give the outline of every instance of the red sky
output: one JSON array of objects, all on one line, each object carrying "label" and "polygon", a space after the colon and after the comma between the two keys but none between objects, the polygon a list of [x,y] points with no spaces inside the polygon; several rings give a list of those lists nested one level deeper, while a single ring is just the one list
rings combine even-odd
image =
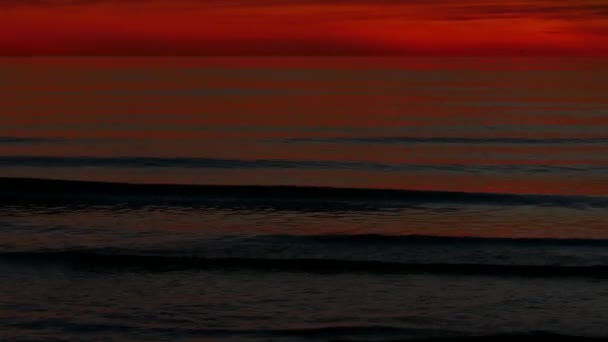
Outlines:
[{"label": "red sky", "polygon": [[528,55],[608,55],[608,2],[604,0],[224,0],[0,0],[0,55],[8,56],[27,55],[360,55]]}]

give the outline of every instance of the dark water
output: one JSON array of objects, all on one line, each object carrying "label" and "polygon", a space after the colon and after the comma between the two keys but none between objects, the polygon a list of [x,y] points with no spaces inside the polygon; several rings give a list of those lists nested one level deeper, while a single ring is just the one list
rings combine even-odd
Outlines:
[{"label": "dark water", "polygon": [[608,64],[596,59],[227,58],[221,59],[181,59],[7,59],[0,61],[0,255],[0,340],[167,341],[379,341],[518,334],[526,337],[541,333],[608,338],[608,85]]}]

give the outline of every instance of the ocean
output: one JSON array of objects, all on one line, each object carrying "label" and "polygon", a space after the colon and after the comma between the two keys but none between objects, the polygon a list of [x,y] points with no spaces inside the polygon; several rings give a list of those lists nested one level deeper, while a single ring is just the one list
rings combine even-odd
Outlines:
[{"label": "ocean", "polygon": [[526,339],[538,336],[608,338],[608,63],[600,58],[501,57],[282,57],[135,58],[2,58],[0,64],[0,341],[391,341],[459,339],[474,337]]}]

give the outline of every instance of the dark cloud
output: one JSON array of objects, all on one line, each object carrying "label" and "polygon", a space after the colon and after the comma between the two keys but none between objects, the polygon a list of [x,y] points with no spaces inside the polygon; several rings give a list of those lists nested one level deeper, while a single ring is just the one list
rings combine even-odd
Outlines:
[{"label": "dark cloud", "polygon": [[[531,0],[521,1],[499,0],[409,0],[236,0],[232,1],[218,0],[205,1],[197,0],[176,0],[167,2],[180,3],[195,6],[222,7],[237,7],[244,8],[251,7],[313,5],[320,6],[340,6],[351,13],[358,13],[365,17],[364,12],[350,6],[362,6],[379,9],[388,16],[392,14],[409,19],[416,19],[419,13],[411,14],[413,9],[428,8],[430,18],[469,20],[500,18],[538,17],[562,20],[573,20],[594,17],[603,17],[608,19],[608,3],[604,1],[600,2],[593,0],[570,1],[566,4],[559,0]],[[90,2],[119,2],[119,0],[63,0],[63,2],[70,2],[74,5]],[[132,3],[144,4],[148,2],[163,3],[163,0],[128,0]]]},{"label": "dark cloud", "polygon": [[[118,5],[136,5],[157,4],[170,6],[175,5],[189,5],[199,7],[236,7],[245,8],[249,7],[272,6],[314,5],[325,6],[343,6],[347,8],[354,5],[360,5],[378,7],[393,6],[394,13],[390,13],[391,9],[387,8],[385,14],[370,13],[369,17],[408,17],[408,9],[426,7],[433,10],[435,17],[458,20],[473,20],[481,18],[510,18],[534,16],[561,19],[572,19],[586,17],[608,17],[608,2],[601,0],[573,0],[569,1],[559,0],[449,0],[0,0],[0,7],[20,7],[37,6],[48,7],[81,6],[103,3],[114,3]],[[364,13],[360,13],[360,17],[366,17]]]},{"label": "dark cloud", "polygon": [[460,6],[450,6],[450,13],[456,17],[473,19],[484,18],[493,18],[497,17],[504,18],[531,17],[539,17],[559,19],[574,19],[592,17],[603,16],[608,18],[608,4],[571,4],[567,5],[537,4],[532,3],[528,4],[493,4]]}]

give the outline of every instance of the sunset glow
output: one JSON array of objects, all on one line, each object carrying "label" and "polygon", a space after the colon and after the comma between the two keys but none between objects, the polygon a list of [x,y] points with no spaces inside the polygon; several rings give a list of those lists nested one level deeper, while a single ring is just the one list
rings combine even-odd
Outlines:
[{"label": "sunset glow", "polygon": [[34,55],[415,55],[426,54],[451,55],[608,55],[608,4],[600,0],[515,0],[493,1],[467,0],[434,0],[430,1],[412,0],[328,0],[242,0],[238,1],[154,0],[40,0],[36,1],[2,0],[0,4],[0,55],[11,56]]}]

